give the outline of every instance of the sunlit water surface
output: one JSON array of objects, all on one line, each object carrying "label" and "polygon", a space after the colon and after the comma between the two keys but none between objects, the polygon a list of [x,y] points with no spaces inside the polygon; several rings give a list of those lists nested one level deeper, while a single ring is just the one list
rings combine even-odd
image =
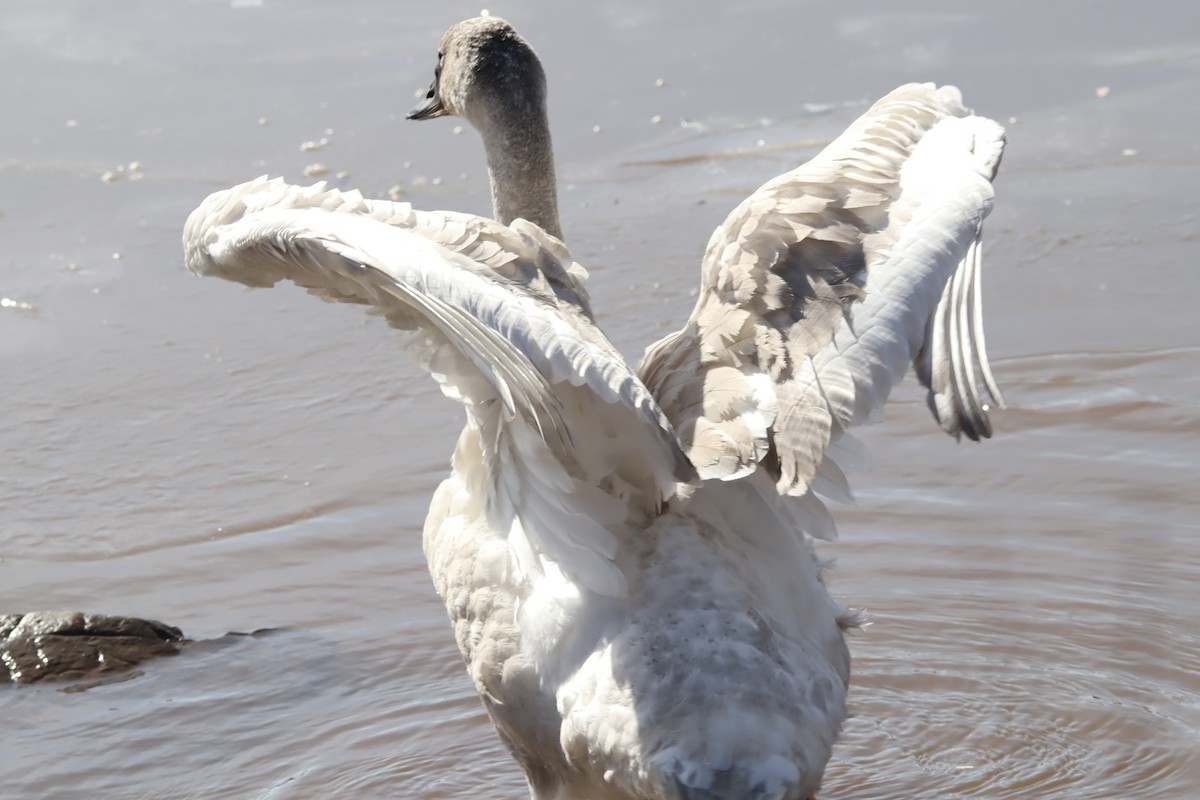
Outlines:
[{"label": "sunlit water surface", "polygon": [[[430,493],[444,474],[461,414],[395,347],[395,333],[352,308],[325,306],[297,291],[254,292],[185,274],[178,242],[184,217],[209,191],[268,172],[303,182],[305,167],[323,163],[334,183],[382,198],[396,185],[417,205],[488,213],[489,200],[478,137],[447,122],[406,124],[401,116],[431,77],[437,38],[448,24],[479,9],[461,4],[196,0],[176,3],[13,0],[0,19],[0,101],[7,110],[0,137],[0,331],[0,613],[59,608],[159,617],[200,642],[121,681],[89,687],[0,687],[0,798],[519,798],[524,784],[474,699],[425,569],[418,534]],[[742,195],[810,155],[880,94],[908,79],[958,83],[977,109],[1007,123],[1011,138],[987,235],[988,340],[1011,403],[985,445],[957,445],[937,431],[912,386],[899,392],[883,425],[863,432],[877,463],[852,477],[860,504],[835,510],[843,537],[822,552],[838,561],[831,587],[872,622],[853,638],[852,716],[829,768],[823,798],[1193,798],[1200,783],[1200,501],[1200,329],[1195,311],[1200,154],[1195,140],[1200,54],[1196,11],[1151,15],[1139,4],[1095,2],[964,4],[863,2],[830,8],[787,2],[641,4],[604,0],[586,7],[513,2],[498,8],[535,43],[549,71],[566,237],[591,274],[599,320],[628,357],[684,319],[706,235]]]}]

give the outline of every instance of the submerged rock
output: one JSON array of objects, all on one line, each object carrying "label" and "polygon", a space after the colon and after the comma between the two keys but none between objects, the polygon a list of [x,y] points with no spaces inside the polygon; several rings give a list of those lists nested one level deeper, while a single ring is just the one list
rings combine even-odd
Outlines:
[{"label": "submerged rock", "polygon": [[154,620],[73,612],[33,612],[28,614],[0,615],[0,680],[22,684],[54,679],[68,680],[127,670],[150,658],[177,654],[186,640],[179,629]]}]

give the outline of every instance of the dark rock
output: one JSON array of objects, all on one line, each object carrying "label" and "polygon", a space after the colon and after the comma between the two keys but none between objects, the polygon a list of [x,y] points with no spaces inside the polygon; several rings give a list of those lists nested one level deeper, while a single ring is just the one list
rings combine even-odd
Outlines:
[{"label": "dark rock", "polygon": [[34,612],[22,615],[0,615],[0,681],[31,683],[43,680],[70,680],[126,670],[149,658],[177,654],[186,640],[179,629],[154,620],[73,612]]}]

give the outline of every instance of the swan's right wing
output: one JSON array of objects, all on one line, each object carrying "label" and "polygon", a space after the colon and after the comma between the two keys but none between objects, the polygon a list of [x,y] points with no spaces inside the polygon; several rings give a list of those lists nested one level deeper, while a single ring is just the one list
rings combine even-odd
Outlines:
[{"label": "swan's right wing", "polygon": [[656,506],[693,473],[657,403],[582,309],[561,244],[531,225],[504,226],[482,218],[414,211],[406,204],[362,200],[361,195],[260,179],[210,196],[188,219],[183,236],[187,266],[193,272],[265,288],[287,278],[326,300],[367,304],[394,327],[414,332],[405,345],[448,395],[464,403],[489,463],[486,492],[493,524],[511,529],[510,541],[523,569],[537,574],[548,559],[585,586],[609,595],[622,592],[620,575],[610,562],[616,547],[606,526],[618,524],[637,502]]},{"label": "swan's right wing", "polygon": [[1002,402],[986,362],[979,296],[979,236],[994,197],[991,184],[1005,140],[1000,125],[966,111],[956,88],[911,84],[884,97],[812,161],[770,181],[739,205],[712,235],[703,261],[699,299],[686,327],[648,348],[638,372],[669,415],[701,477],[729,480],[767,469],[782,494],[808,498],[810,488],[840,499],[846,493],[845,479],[828,450],[848,428],[877,414],[892,388],[915,359],[937,418],[946,432],[975,439],[990,435],[985,392]]}]

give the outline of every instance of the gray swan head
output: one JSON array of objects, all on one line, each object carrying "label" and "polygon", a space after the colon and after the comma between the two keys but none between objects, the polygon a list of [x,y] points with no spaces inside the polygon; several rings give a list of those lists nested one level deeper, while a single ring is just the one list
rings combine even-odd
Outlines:
[{"label": "gray swan head", "polygon": [[409,120],[425,120],[449,115],[463,118],[482,135],[487,153],[495,218],[506,225],[519,216],[535,223],[556,237],[562,238],[558,217],[553,156],[548,123],[546,77],[536,53],[506,20],[494,17],[476,17],[451,26],[441,39],[434,79],[424,99],[406,114]]},{"label": "gray swan head", "polygon": [[532,48],[506,21],[495,17],[479,17],[455,24],[446,31],[440,42],[435,77],[425,99],[408,113],[408,119],[419,120],[448,115],[461,117],[480,129],[514,117],[533,119],[546,114],[546,79],[541,63]]}]

